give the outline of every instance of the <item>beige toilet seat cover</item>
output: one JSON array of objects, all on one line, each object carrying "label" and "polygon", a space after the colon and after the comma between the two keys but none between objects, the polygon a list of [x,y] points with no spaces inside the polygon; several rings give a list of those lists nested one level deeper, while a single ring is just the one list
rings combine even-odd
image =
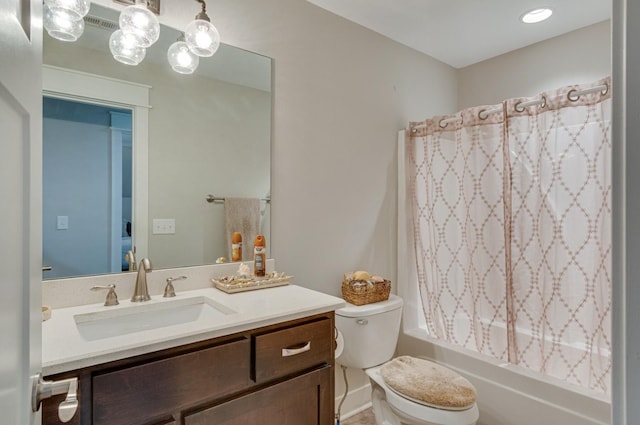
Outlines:
[{"label": "beige toilet seat cover", "polygon": [[395,391],[409,398],[437,408],[452,410],[463,410],[472,406],[476,400],[476,390],[469,381],[452,370],[429,361],[409,356],[401,356],[388,362],[381,367],[380,373],[386,384]]}]

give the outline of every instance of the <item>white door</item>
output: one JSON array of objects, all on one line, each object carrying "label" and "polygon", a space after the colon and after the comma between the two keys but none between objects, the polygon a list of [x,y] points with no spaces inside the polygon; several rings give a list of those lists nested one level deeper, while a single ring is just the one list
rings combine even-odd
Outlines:
[{"label": "white door", "polygon": [[41,184],[41,144],[42,122],[41,114],[42,6],[41,0],[0,0],[0,416],[0,423],[18,425],[39,423],[41,418],[31,410],[31,376],[40,372],[41,366]]}]

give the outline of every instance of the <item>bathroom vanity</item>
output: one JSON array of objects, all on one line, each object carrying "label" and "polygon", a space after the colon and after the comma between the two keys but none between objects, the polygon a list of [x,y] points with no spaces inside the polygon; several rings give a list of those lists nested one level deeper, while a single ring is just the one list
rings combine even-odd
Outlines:
[{"label": "bathroom vanity", "polygon": [[[69,424],[117,425],[294,424],[332,424],[334,415],[334,310],[343,304],[341,299],[292,285],[237,294],[226,294],[212,288],[184,292],[171,301],[157,296],[148,303],[130,303],[126,301],[115,307],[88,305],[54,310],[51,320],[43,323],[43,367],[45,379],[57,380],[77,377],[79,408]],[[62,395],[43,401],[43,425],[62,424],[58,417],[58,405],[66,398]],[[214,319],[203,313],[184,319],[186,309],[208,310],[207,302],[223,313]],[[179,323],[168,326],[155,323],[154,315],[172,317]],[[149,320],[143,324],[144,330],[123,326],[119,320],[124,317],[126,323]]]}]

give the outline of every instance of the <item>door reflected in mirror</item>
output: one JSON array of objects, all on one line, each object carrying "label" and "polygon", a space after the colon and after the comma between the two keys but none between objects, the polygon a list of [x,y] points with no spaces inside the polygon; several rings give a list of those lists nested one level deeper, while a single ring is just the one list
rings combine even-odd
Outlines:
[{"label": "door reflected in mirror", "polygon": [[[133,115],[133,146],[131,236],[137,258],[150,257],[156,269],[211,264],[219,257],[232,258],[226,236],[224,203],[209,203],[206,199],[210,194],[220,198],[260,198],[258,231],[266,236],[268,256],[270,252],[270,203],[263,201],[270,198],[270,181],[271,109],[272,99],[270,58],[223,44],[213,57],[201,59],[196,74],[186,75],[175,73],[167,61],[167,49],[180,35],[175,29],[162,25],[160,40],[149,49],[144,61],[139,66],[128,66],[115,61],[108,50],[108,40],[113,29],[103,24],[96,26],[86,21],[84,34],[76,43],[63,43],[44,34],[43,64],[50,69],[62,68],[143,86],[149,90],[148,105],[136,105],[148,112],[148,124],[142,140],[138,134],[136,108]],[[57,257],[68,257],[75,264],[42,273],[44,279],[105,273],[105,267],[81,271],[75,263],[74,254],[87,249],[79,240],[61,249]],[[59,236],[65,231],[57,229],[57,216],[68,216],[68,232],[77,229],[78,219],[71,213],[44,211],[43,233]],[[118,11],[92,4],[88,17],[117,24]],[[110,273],[119,270],[115,260],[117,243],[112,240],[111,246],[97,262],[108,265]],[[173,223],[172,233],[156,232],[153,226],[154,220]],[[45,95],[80,100],[47,90],[48,80],[44,75]],[[138,153],[137,143],[146,143],[145,153]],[[94,237],[87,234],[84,242],[92,243]],[[93,210],[96,206],[86,202],[85,208]],[[50,195],[45,181],[45,198]],[[43,267],[51,257],[47,252]]]},{"label": "door reflected in mirror", "polygon": [[52,268],[45,273],[50,278],[114,272],[129,270],[124,255],[131,247],[132,193],[132,114],[130,110],[44,96],[43,103],[43,263]]}]

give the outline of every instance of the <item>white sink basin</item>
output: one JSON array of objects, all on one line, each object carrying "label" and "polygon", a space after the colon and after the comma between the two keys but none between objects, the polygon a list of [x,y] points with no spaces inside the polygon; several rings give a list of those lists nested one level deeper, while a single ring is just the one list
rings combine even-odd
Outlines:
[{"label": "white sink basin", "polygon": [[119,306],[100,311],[75,315],[74,319],[81,336],[86,340],[91,341],[114,337],[123,335],[188,324],[200,323],[204,325],[215,323],[226,316],[236,312],[204,296],[156,302],[151,301],[129,306]]}]

